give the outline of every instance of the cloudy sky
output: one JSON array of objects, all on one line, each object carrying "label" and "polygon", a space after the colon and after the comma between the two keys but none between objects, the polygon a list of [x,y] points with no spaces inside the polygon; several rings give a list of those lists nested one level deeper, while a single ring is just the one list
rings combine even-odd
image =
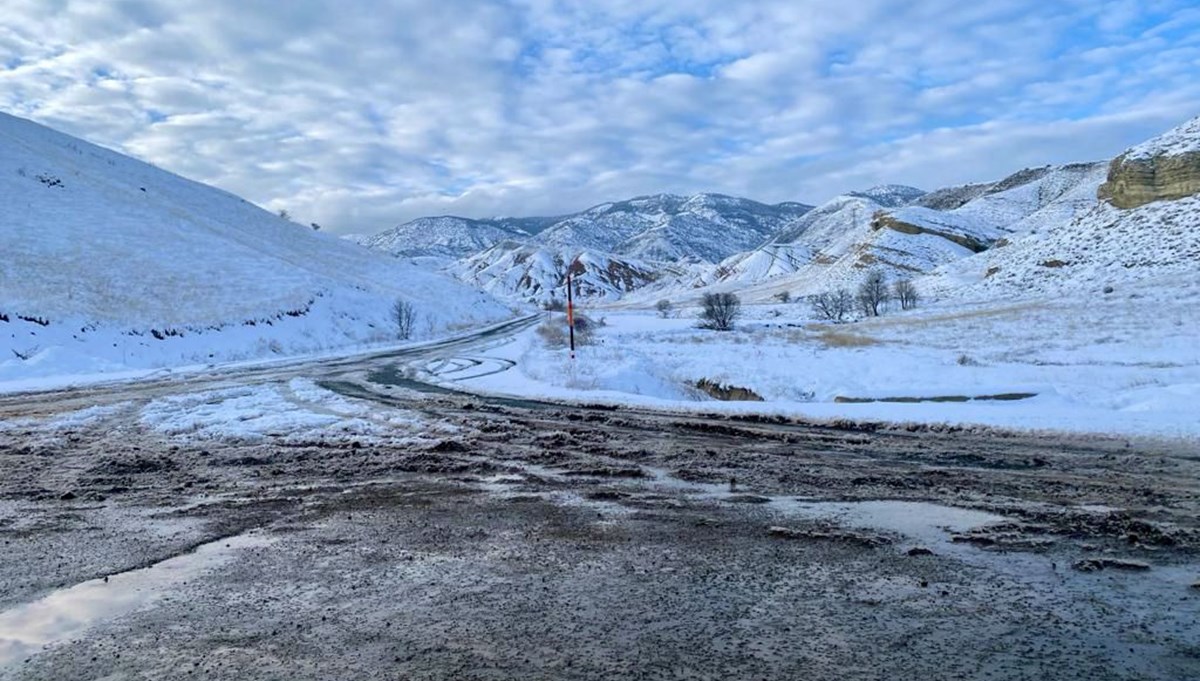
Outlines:
[{"label": "cloudy sky", "polygon": [[841,192],[883,182],[927,187],[997,178],[1025,166],[1111,157],[1124,148],[1200,113],[1200,6],[1193,0],[395,0],[326,2],[255,0],[4,0],[0,21],[0,109],[88,139],[339,232],[372,232],[420,215],[452,213],[470,216],[556,214],[642,193],[716,191],[763,200],[821,202]]}]

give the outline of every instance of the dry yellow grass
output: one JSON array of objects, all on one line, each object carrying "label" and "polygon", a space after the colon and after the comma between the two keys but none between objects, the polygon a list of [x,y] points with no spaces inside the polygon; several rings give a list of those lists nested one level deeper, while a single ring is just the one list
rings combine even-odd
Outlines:
[{"label": "dry yellow grass", "polygon": [[861,325],[877,328],[914,327],[940,326],[959,321],[989,319],[987,318],[1003,319],[1024,317],[1031,312],[1046,309],[1045,303],[1024,303],[1010,306],[961,311],[953,313],[922,316],[881,317],[862,321]]},{"label": "dry yellow grass", "polygon": [[831,348],[845,348],[866,347],[876,345],[881,342],[872,337],[839,329],[829,328],[824,328],[814,334],[812,338]]}]

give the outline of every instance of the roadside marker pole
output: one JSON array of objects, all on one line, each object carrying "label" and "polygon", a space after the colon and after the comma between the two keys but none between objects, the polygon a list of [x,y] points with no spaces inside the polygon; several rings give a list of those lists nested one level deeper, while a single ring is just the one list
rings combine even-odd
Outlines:
[{"label": "roadside marker pole", "polygon": [[567,278],[567,317],[569,329],[570,349],[570,360],[576,360],[575,347],[575,333],[573,303],[572,286],[572,274],[571,269],[573,268],[574,262],[568,267]]}]

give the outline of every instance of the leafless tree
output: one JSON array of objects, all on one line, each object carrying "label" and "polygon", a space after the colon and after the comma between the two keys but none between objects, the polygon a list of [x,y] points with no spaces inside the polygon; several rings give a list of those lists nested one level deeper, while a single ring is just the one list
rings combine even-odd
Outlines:
[{"label": "leafless tree", "polygon": [[741,305],[740,298],[732,293],[705,293],[702,300],[702,310],[700,314],[700,328],[722,331],[727,331],[733,328],[734,323],[741,313]]},{"label": "leafless tree", "polygon": [[820,319],[836,322],[842,322],[850,313],[854,304],[854,298],[847,289],[839,289],[835,291],[829,291],[809,297],[809,302],[814,314]]},{"label": "leafless tree", "polygon": [[398,337],[404,340],[411,338],[417,319],[417,314],[414,306],[409,302],[402,299],[397,299],[393,305],[391,311],[392,320],[396,326]]},{"label": "leafless tree", "polygon": [[871,317],[879,316],[889,297],[889,291],[884,273],[879,270],[873,270],[868,275],[866,279],[859,288],[857,299],[860,308],[864,315]]},{"label": "leafless tree", "polygon": [[919,294],[913,282],[908,279],[897,280],[893,285],[893,295],[899,302],[903,310],[908,310],[916,308],[919,301]]},{"label": "leafless tree", "polygon": [[788,291],[783,291],[775,294],[774,298],[781,303],[786,304],[791,302],[791,293]]},{"label": "leafless tree", "polygon": [[660,317],[667,318],[670,314],[673,308],[671,301],[666,299],[662,299],[657,302],[655,307]]}]

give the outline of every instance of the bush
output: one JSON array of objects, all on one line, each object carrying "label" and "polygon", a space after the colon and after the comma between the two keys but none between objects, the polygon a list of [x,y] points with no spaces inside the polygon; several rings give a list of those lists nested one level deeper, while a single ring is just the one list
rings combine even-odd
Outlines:
[{"label": "bush", "polygon": [[660,317],[665,318],[669,317],[673,307],[671,301],[663,298],[656,303],[655,307]]},{"label": "bush", "polygon": [[784,291],[777,293],[774,297],[777,301],[781,303],[786,304],[791,302],[791,293],[788,291]]},{"label": "bush", "polygon": [[555,298],[552,298],[543,304],[543,309],[550,312],[563,312],[566,310],[566,306],[564,302]]},{"label": "bush", "polygon": [[741,315],[741,305],[740,298],[732,293],[705,293],[702,300],[702,309],[699,316],[701,328],[722,331],[727,331],[732,329],[735,322]]},{"label": "bush", "polygon": [[817,318],[835,322],[843,322],[853,309],[854,299],[850,292],[845,289],[839,289],[836,291],[826,292],[808,297],[813,313]]},{"label": "bush", "polygon": [[[537,332],[547,346],[553,348],[560,348],[569,346],[569,329],[565,315],[552,315],[550,318],[537,327]],[[603,327],[605,323],[577,313],[574,318],[575,324],[575,336],[576,346],[590,345],[594,342],[596,330]]]}]

